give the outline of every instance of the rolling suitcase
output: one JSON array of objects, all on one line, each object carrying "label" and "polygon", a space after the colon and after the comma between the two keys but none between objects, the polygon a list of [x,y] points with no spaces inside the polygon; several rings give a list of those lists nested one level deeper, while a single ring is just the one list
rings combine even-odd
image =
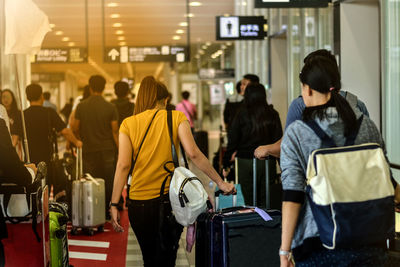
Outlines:
[{"label": "rolling suitcase", "polygon": [[49,226],[50,248],[50,259],[52,267],[69,267],[68,238],[67,230],[68,214],[68,209],[67,205],[62,203],[53,202],[49,204]]},{"label": "rolling suitcase", "polygon": [[94,228],[97,228],[98,233],[104,231],[104,225],[106,221],[105,214],[105,184],[103,179],[94,178],[89,174],[82,175],[82,153],[81,149],[78,149],[77,163],[77,173],[75,176],[79,178],[72,183],[72,227],[71,234],[77,234],[78,227],[86,230],[89,235],[94,235]]},{"label": "rolling suitcase", "polygon": [[[254,266],[280,266],[280,259],[278,253],[281,241],[281,212],[278,210],[262,210],[257,208],[247,207],[233,207],[219,210],[219,191],[217,191],[215,200],[216,212],[207,212],[200,215],[197,220],[196,235],[196,267],[208,267],[221,266],[225,267]],[[234,196],[232,200],[232,206],[236,205],[236,197]],[[267,206],[269,202],[269,194],[267,194]],[[267,186],[269,185],[269,178],[267,174]]]}]

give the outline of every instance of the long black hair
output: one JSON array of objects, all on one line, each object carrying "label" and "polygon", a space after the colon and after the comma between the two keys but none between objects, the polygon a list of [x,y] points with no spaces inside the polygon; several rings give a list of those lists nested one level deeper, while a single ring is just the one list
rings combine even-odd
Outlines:
[{"label": "long black hair", "polygon": [[7,110],[8,114],[11,114],[16,112],[20,112],[19,111],[17,104],[17,101],[13,92],[9,89],[4,89],[3,91],[2,89],[2,94],[4,94],[4,92],[9,92],[11,96],[12,100],[10,109],[8,112]]},{"label": "long black hair", "polygon": [[299,77],[302,84],[307,84],[312,89],[321,93],[326,94],[331,93],[331,97],[327,104],[319,106],[306,108],[303,113],[303,120],[307,121],[319,116],[320,120],[326,116],[326,109],[330,106],[336,107],[339,117],[343,120],[345,127],[345,136],[349,135],[356,129],[357,125],[356,115],[346,99],[339,94],[339,90],[341,89],[341,80],[338,67],[335,61],[328,57],[320,55],[314,55],[316,56],[310,57],[306,60]]},{"label": "long black hair", "polygon": [[246,88],[244,96],[244,108],[247,112],[251,121],[252,127],[252,134],[258,137],[262,137],[267,135],[269,126],[274,122],[273,113],[273,109],[268,104],[266,100],[266,94],[265,87],[260,84],[256,84],[250,83]]}]

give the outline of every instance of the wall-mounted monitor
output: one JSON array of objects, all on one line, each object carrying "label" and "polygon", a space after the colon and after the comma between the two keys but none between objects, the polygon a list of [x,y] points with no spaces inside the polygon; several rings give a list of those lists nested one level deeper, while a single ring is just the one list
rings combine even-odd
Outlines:
[{"label": "wall-mounted monitor", "polygon": [[331,0],[255,0],[255,8],[308,8],[327,7]]}]

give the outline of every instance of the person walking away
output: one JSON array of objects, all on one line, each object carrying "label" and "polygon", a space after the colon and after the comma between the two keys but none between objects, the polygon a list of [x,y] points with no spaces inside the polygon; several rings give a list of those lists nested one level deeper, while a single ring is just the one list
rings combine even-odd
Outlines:
[{"label": "person walking away", "polygon": [[57,177],[53,176],[51,161],[53,153],[53,138],[55,138],[53,128],[57,134],[62,134],[66,139],[77,147],[82,147],[82,142],[77,139],[69,128],[68,129],[60,117],[54,110],[54,109],[43,107],[44,99],[41,86],[37,84],[31,84],[26,87],[26,94],[27,98],[30,103],[30,107],[24,110],[25,123],[29,148],[30,159],[31,163],[37,164],[43,160],[48,166],[48,184],[54,186],[53,193],[55,195],[65,189],[63,183],[67,181],[58,181]]},{"label": "person walking away", "polygon": [[64,106],[61,110],[60,113],[63,114],[64,118],[65,118],[65,122],[68,123],[69,118],[72,111],[72,108],[74,99],[72,97],[70,98],[69,99],[69,100]]},{"label": "person walking away", "polygon": [[192,103],[189,101],[190,93],[187,91],[183,91],[181,95],[182,97],[182,101],[176,105],[176,110],[183,112],[188,119],[191,127],[192,131],[194,130],[194,122],[197,118],[197,113],[196,106]]},{"label": "person walking away", "polygon": [[[239,180],[241,185],[244,199],[246,205],[253,205],[253,177],[252,173],[253,169],[253,154],[255,149],[261,145],[272,144],[281,138],[282,134],[282,127],[278,112],[268,105],[266,98],[266,91],[263,85],[259,84],[249,84],[245,90],[243,106],[237,114],[230,127],[228,133],[228,146],[223,158],[223,174],[226,178],[231,170],[232,161],[235,159],[231,157],[237,151],[236,156],[239,160],[238,167]],[[266,207],[265,198],[265,169],[264,164],[257,164],[257,205],[261,207]],[[276,180],[276,160],[271,159],[269,162],[271,176],[270,181]]]},{"label": "person walking away", "polygon": [[[171,206],[168,195],[170,181],[166,180],[164,192],[160,192],[163,181],[170,174],[163,167],[167,162],[172,160],[170,136],[168,130],[166,105],[168,94],[165,86],[157,81],[151,76],[147,76],[142,81],[138,92],[134,115],[124,120],[120,128],[119,139],[120,145],[117,168],[115,173],[112,200],[110,206],[112,217],[111,223],[116,231],[124,231],[119,222],[119,213],[117,206],[131,166],[132,158],[136,158],[132,173],[132,180],[129,194],[128,209],[130,224],[138,240],[143,256],[144,266],[149,267],[163,266],[168,267],[174,267],[181,234],[183,227],[176,222],[171,212]],[[235,192],[233,184],[225,183],[213,168],[206,157],[202,154],[194,141],[189,122],[186,116],[181,111],[171,111],[174,144],[178,149],[180,141],[185,151],[195,165],[208,176],[227,194]],[[164,202],[161,204],[161,194],[164,195]],[[164,211],[160,215],[160,210]]]},{"label": "person walking away", "polygon": [[[106,80],[101,75],[92,75],[89,80],[89,87],[92,95],[78,104],[75,113],[75,119],[72,128],[77,134],[83,142],[83,166],[84,172],[90,173],[93,177],[103,178],[105,181],[106,199],[106,208],[111,199],[113,180],[113,175],[115,171],[116,155],[118,147],[118,112],[116,106],[108,102],[103,98],[102,94],[105,88]],[[109,219],[108,207],[106,209],[106,218]]]},{"label": "person walking away", "polygon": [[257,75],[251,74],[247,74],[243,76],[242,80],[237,83],[236,85],[236,89],[237,93],[229,97],[226,101],[223,113],[224,121],[225,125],[225,129],[228,130],[230,125],[235,117],[240,108],[243,103],[245,91],[247,86],[250,84],[259,84],[259,78]]},{"label": "person walking away", "polygon": [[123,81],[119,81],[114,84],[114,91],[118,98],[111,101],[116,107],[118,112],[118,126],[120,126],[123,120],[128,117],[133,115],[134,107],[134,103],[131,103],[129,99],[128,100],[129,88],[129,84]]},{"label": "person walking away", "polygon": [[[381,241],[373,244],[353,245],[330,249],[324,247],[321,242],[320,235],[310,204],[310,200],[306,195],[306,173],[309,156],[314,150],[326,147],[326,143],[320,139],[307,123],[314,121],[319,128],[338,146],[343,146],[348,138],[356,134],[354,145],[369,143],[378,143],[386,154],[384,143],[379,131],[373,121],[356,109],[352,108],[339,91],[341,87],[340,74],[337,64],[323,56],[315,56],[312,60],[306,61],[299,76],[302,86],[302,96],[306,107],[302,114],[302,119],[294,122],[286,129],[281,146],[281,159],[283,195],[282,216],[282,239],[279,253],[282,267],[294,266],[290,259],[292,253],[296,266],[384,266],[386,258],[386,237],[382,236]],[[396,189],[396,202],[400,201],[400,189],[392,177],[392,182]],[[386,222],[386,218],[382,218],[382,222]],[[368,216],[375,216],[371,212]],[[371,233],[365,233],[366,237]]]},{"label": "person walking away", "polygon": [[46,107],[51,108],[57,112],[57,106],[53,103],[50,101],[51,95],[51,93],[49,92],[44,92],[43,95],[44,99],[43,106]]}]

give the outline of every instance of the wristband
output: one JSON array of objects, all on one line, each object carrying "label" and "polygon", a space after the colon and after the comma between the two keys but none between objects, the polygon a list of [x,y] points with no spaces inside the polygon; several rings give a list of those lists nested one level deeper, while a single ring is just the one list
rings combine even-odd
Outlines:
[{"label": "wristband", "polygon": [[292,251],[285,251],[280,249],[279,251],[279,255],[281,256],[285,256],[289,259],[287,260],[290,260],[292,255],[291,252]]},{"label": "wristband", "polygon": [[110,209],[112,207],[118,207],[119,205],[119,203],[114,203],[110,202],[109,205]]}]

